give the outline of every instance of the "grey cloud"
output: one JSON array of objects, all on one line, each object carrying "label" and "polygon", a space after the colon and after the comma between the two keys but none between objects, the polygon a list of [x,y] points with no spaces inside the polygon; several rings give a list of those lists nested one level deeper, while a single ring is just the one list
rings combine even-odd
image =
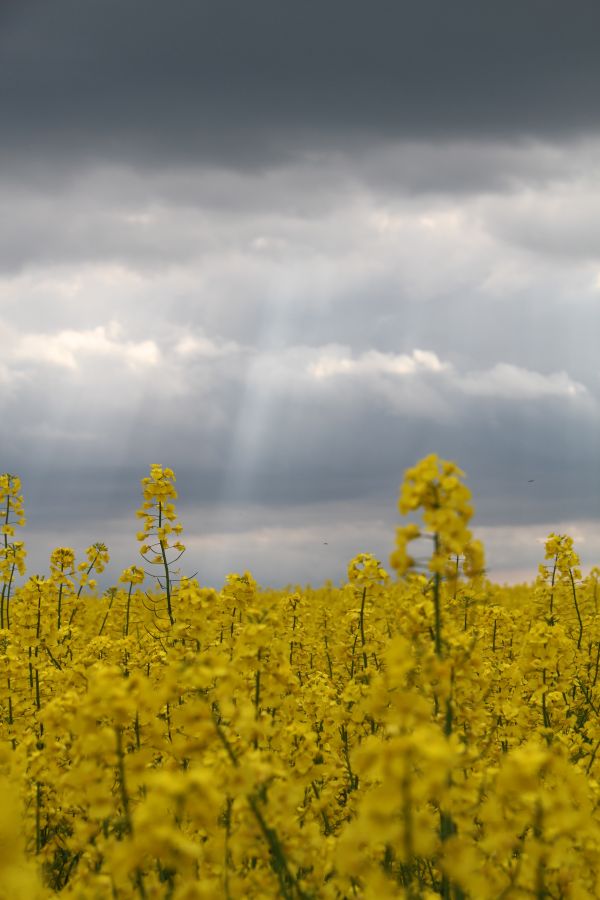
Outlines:
[{"label": "grey cloud", "polygon": [[[596,460],[581,453],[571,467],[565,467],[566,431],[593,448],[599,436],[582,422],[556,413],[551,427],[539,429],[539,422],[524,425],[523,413],[495,412],[496,421],[486,420],[483,408],[461,416],[453,426],[410,419],[387,419],[373,410],[361,411],[360,422],[335,415],[327,432],[324,420],[305,405],[299,409],[300,422],[277,406],[277,441],[270,431],[268,445],[234,495],[226,494],[221,471],[202,469],[195,451],[207,436],[204,429],[178,430],[177,437],[157,439],[145,428],[123,454],[120,467],[111,459],[95,465],[89,456],[76,466],[68,466],[68,449],[61,445],[63,464],[36,465],[36,477],[30,477],[26,458],[20,459],[29,519],[32,565],[43,558],[36,532],[52,531],[48,541],[81,547],[99,538],[109,543],[117,565],[125,566],[136,558],[134,509],[140,504],[139,478],[146,473],[148,453],[176,469],[181,500],[179,506],[189,549],[185,558],[186,572],[200,570],[203,581],[220,585],[226,572],[248,567],[264,582],[274,584],[342,577],[346,561],[358,552],[368,549],[387,561],[398,516],[396,504],[403,468],[434,448],[446,457],[457,459],[466,470],[476,505],[475,529],[485,527],[490,545],[490,560],[500,573],[527,566],[531,577],[540,558],[539,545],[522,543],[513,553],[514,535],[522,528],[544,533],[561,528],[566,520],[576,524],[587,518],[586,534],[593,536],[597,514],[598,479]],[[503,523],[513,539],[506,542],[497,530]],[[586,565],[598,561],[588,554]],[[553,449],[544,453],[544,441]]]},{"label": "grey cloud", "polygon": [[600,12],[592,0],[576,0],[567,10],[536,0],[484,6],[472,0],[453,3],[431,0],[410,6],[382,1],[366,8],[363,3],[338,0],[284,7],[275,0],[212,3],[183,0],[175,6],[111,0],[81,4],[73,0],[59,0],[51,5],[40,2],[12,5],[5,14],[0,49],[2,68],[3,156],[7,159],[28,156],[67,167],[75,160],[134,159],[136,164],[205,159],[237,166],[262,166],[355,139],[395,137],[425,138],[536,135],[552,136],[593,131],[598,127],[597,88],[600,76],[596,39]]},{"label": "grey cloud", "polygon": [[346,156],[338,151],[338,163],[348,167],[359,181],[367,185],[382,199],[391,195],[419,196],[428,194],[462,199],[471,194],[482,192],[507,196],[509,200],[523,190],[539,190],[555,183],[573,182],[584,173],[589,179],[590,171],[597,169],[598,147],[595,137],[584,139],[571,136],[544,140],[515,135],[509,140],[498,137],[463,138],[459,136],[433,141],[404,139],[400,141],[382,141],[362,148],[350,148]]},{"label": "grey cloud", "polygon": [[[136,559],[134,512],[140,502],[139,481],[152,461],[170,465],[177,471],[181,513],[191,547],[185,565],[201,570],[203,579],[217,585],[231,568],[250,567],[265,583],[342,578],[347,558],[366,548],[385,558],[393,538],[398,490],[404,468],[432,450],[457,461],[466,469],[477,507],[477,523],[493,532],[504,523],[524,528],[543,522],[548,531],[566,519],[595,521],[600,488],[596,449],[600,442],[600,420],[591,398],[559,396],[566,380],[538,375],[532,383],[540,396],[474,396],[462,390],[461,380],[470,374],[435,366],[427,355],[401,358],[402,374],[394,374],[381,354],[356,356],[357,370],[318,379],[313,366],[332,354],[332,348],[298,347],[266,352],[221,343],[221,353],[202,353],[201,333],[197,331],[197,353],[176,353],[182,334],[175,329],[161,348],[160,364],[141,372],[114,358],[107,369],[102,355],[88,352],[77,358],[77,372],[51,361],[19,360],[27,378],[15,383],[13,397],[3,396],[4,466],[22,477],[29,521],[32,567],[42,569],[50,542],[76,545],[80,552],[95,539],[110,543],[117,569]],[[498,539],[494,556],[503,572],[506,568]],[[511,561],[535,560],[537,546]],[[351,351],[337,347],[337,360]],[[430,366],[418,368],[419,358]],[[128,334],[118,337],[126,345]]]},{"label": "grey cloud", "polygon": [[499,197],[488,203],[487,225],[495,236],[545,258],[566,261],[600,262],[600,200],[597,189],[598,181],[596,173],[590,172],[587,177],[570,184],[559,183],[539,193],[529,190],[521,196],[512,196],[510,204]]},{"label": "grey cloud", "polygon": [[0,155],[0,300],[2,467],[23,476],[33,560],[54,542],[108,541],[122,566],[134,561],[139,480],[155,460],[176,469],[191,566],[218,584],[226,570],[248,566],[265,582],[342,577],[349,555],[371,549],[385,560],[393,538],[398,488],[404,468],[434,450],[464,466],[498,569],[516,571],[539,560],[539,544],[524,550],[502,530],[512,527],[524,542],[569,521],[589,535],[598,517],[600,372],[595,362],[600,321],[598,257],[598,5],[582,1],[560,9],[539,0],[491,5],[473,2],[401,4],[239,2],[156,4],[136,2],[58,0],[2,5],[0,105],[4,121]]},{"label": "grey cloud", "polygon": [[[514,476],[513,465],[521,458],[536,467],[538,480],[557,481],[544,503],[566,502],[559,484],[570,486],[570,504],[583,506],[592,514],[595,492],[589,492],[586,479],[595,478],[595,452],[600,434],[600,418],[595,398],[566,390],[574,383],[565,375],[532,373],[513,367],[463,374],[452,369],[410,371],[399,375],[369,369],[318,379],[309,372],[324,356],[316,349],[298,347],[275,353],[227,355],[196,361],[171,355],[158,366],[135,372],[112,361],[108,371],[101,360],[84,360],[77,378],[66,368],[43,362],[4,404],[3,414],[10,436],[4,455],[10,466],[35,472],[62,472],[53,481],[69,480],[76,504],[107,505],[106,481],[132,467],[126,460],[161,461],[183,471],[196,502],[265,502],[281,508],[314,501],[385,496],[403,468],[431,449],[458,459],[465,467],[476,464],[491,483],[481,490],[486,503],[501,497],[519,497],[522,476]],[[495,483],[493,473],[499,466],[504,478],[514,478],[514,492]],[[526,515],[538,515],[533,493]],[[472,396],[475,382],[485,386],[481,396]],[[78,395],[77,382],[85,379],[86,391]],[[488,507],[488,515],[501,517],[499,508]],[[563,472],[566,457],[574,468]]]},{"label": "grey cloud", "polygon": [[[10,274],[43,267],[78,264],[119,266],[133,274],[165,272],[195,265],[203,270],[200,283],[224,279],[215,268],[227,261],[226,278],[232,283],[240,274],[252,293],[254,280],[269,269],[270,292],[293,263],[298,279],[302,268],[312,274],[311,297],[323,303],[344,271],[347,294],[367,275],[369,282],[398,274],[405,294],[418,295],[423,290],[411,275],[426,253],[447,255],[447,270],[480,272],[480,283],[503,261],[498,242],[552,259],[558,257],[587,260],[598,256],[597,141],[569,142],[560,144],[526,143],[522,145],[469,144],[384,144],[363,154],[335,153],[259,172],[228,172],[221,167],[166,167],[152,172],[105,164],[84,172],[77,169],[57,187],[47,167],[45,180],[28,183],[1,178],[0,271]],[[441,277],[440,269],[421,265],[420,279]],[[321,271],[325,292],[313,282]]]}]

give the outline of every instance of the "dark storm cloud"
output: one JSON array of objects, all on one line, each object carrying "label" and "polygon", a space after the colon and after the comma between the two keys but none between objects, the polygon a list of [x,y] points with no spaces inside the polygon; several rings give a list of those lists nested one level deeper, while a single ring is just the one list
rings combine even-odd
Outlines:
[{"label": "dark storm cloud", "polygon": [[528,0],[489,4],[475,0],[365,3],[346,0],[289,4],[273,0],[155,3],[138,0],[59,0],[30,2],[4,4],[0,37],[2,152],[6,161],[28,159],[69,169],[75,160],[128,159],[140,163],[210,160],[224,164],[261,166],[337,146],[341,140],[369,141],[384,138],[449,139],[458,137],[510,138],[539,135],[551,138],[596,130],[600,121],[597,99],[600,71],[597,37],[600,27],[600,7],[592,0],[578,0],[567,5]]}]

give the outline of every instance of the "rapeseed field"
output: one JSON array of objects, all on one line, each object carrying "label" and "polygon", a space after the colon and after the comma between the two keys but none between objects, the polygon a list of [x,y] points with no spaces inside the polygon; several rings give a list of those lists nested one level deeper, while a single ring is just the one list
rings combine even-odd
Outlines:
[{"label": "rapeseed field", "polygon": [[110,563],[106,545],[97,543],[79,563],[70,547],[53,551],[47,576],[27,576],[21,530],[25,524],[20,480],[14,475],[0,475],[0,577],[3,585],[0,612],[0,896],[9,900],[44,898],[171,898],[177,900],[264,898],[471,899],[600,897],[600,669],[599,568],[583,578],[572,539],[566,535],[549,535],[536,583],[512,587],[493,585],[485,574],[484,548],[471,532],[472,500],[459,467],[431,455],[406,472],[398,503],[402,517],[389,566],[364,552],[349,563],[346,584],[294,591],[261,590],[250,573],[228,575],[220,592],[181,576],[182,538],[173,470],[154,464],[142,482],[143,502],[139,513],[141,558],[121,574],[118,585],[99,595],[95,577]]}]

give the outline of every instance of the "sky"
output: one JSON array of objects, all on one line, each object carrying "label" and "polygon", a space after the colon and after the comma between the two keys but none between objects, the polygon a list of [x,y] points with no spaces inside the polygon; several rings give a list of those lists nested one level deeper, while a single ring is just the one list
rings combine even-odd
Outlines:
[{"label": "sky", "polygon": [[600,6],[594,1],[507,0],[492,5],[476,0],[304,0],[174,0],[170,4],[134,0],[4,0],[0,10],[0,417],[0,470],[20,475],[24,492],[29,572],[47,572],[50,549],[104,541],[110,550],[109,584],[139,558],[135,511],[141,503],[140,480],[155,462],[175,469],[185,552],[181,572],[218,587],[229,573],[249,569],[264,586],[340,581],[357,552],[374,552],[386,565],[401,518],[396,504],[404,470],[429,452],[459,462],[475,500],[474,532],[486,545],[490,577],[502,583],[534,578],[548,532],[571,533],[586,567],[600,563],[600,56]]}]

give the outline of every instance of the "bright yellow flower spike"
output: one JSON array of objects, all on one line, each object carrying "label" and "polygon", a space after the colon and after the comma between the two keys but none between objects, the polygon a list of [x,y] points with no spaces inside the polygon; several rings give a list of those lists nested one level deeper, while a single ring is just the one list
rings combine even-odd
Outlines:
[{"label": "bright yellow flower spike", "polygon": [[[185,547],[179,539],[170,545],[169,536],[172,532],[178,537],[182,529],[180,523],[172,524],[177,518],[174,503],[169,502],[178,498],[174,485],[176,479],[173,470],[154,463],[150,468],[150,476],[141,479],[144,501],[142,506],[137,512],[137,517],[144,519],[144,528],[137,533],[137,540],[143,543],[140,552],[143,558],[148,564],[161,566],[164,574],[156,577],[160,586],[164,585],[166,593],[166,614],[170,624],[174,624],[172,599],[173,591],[173,573],[171,567],[185,551]],[[173,558],[171,551],[175,551],[177,556]]]}]

